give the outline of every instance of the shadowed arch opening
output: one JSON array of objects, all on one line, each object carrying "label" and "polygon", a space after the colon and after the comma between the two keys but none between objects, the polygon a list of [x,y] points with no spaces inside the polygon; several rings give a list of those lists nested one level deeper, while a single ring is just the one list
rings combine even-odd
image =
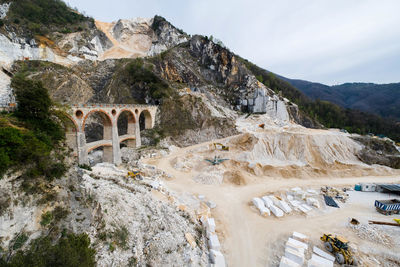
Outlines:
[{"label": "shadowed arch opening", "polygon": [[107,113],[101,110],[93,110],[86,115],[82,126],[85,132],[86,144],[101,140],[112,140],[112,123],[111,119]]},{"label": "shadowed arch opening", "polygon": [[129,110],[122,110],[119,114],[117,119],[118,133],[119,136],[130,134],[128,135],[134,135],[135,133],[135,126],[136,120],[135,116],[133,112]]},{"label": "shadowed arch opening", "polygon": [[149,111],[148,110],[144,110],[140,113],[139,120],[140,130],[149,129],[152,127],[152,121],[153,119]]}]

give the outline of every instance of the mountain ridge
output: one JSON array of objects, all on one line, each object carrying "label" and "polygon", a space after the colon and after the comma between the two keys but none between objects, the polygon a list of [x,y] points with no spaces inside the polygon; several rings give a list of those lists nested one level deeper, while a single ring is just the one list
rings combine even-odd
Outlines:
[{"label": "mountain ridge", "polygon": [[373,113],[383,117],[400,121],[400,109],[398,108],[400,105],[400,83],[377,84],[375,83],[349,82],[338,85],[333,85],[331,86],[320,83],[311,82],[304,80],[283,78],[311,98],[314,99],[326,100],[346,108],[356,109],[367,112]]}]

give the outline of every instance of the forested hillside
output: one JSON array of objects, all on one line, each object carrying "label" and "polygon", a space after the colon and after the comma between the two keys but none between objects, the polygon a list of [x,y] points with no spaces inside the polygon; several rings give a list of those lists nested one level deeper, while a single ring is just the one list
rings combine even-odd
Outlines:
[{"label": "forested hillside", "polygon": [[[382,117],[368,112],[360,111],[356,109],[344,108],[329,101],[315,100],[307,96],[302,92],[287,81],[280,77],[259,67],[248,61],[242,59],[245,64],[256,76],[258,80],[277,92],[281,91],[283,96],[287,97],[290,100],[299,105],[300,110],[313,119],[321,123],[326,127],[333,128],[338,128],[345,129],[350,132],[362,134],[372,133],[385,135],[397,141],[400,141],[400,124],[392,119]],[[393,102],[400,101],[397,99],[393,99]],[[400,110],[398,107],[396,113]],[[396,106],[399,107],[400,103]],[[394,105],[395,110],[396,105]]]},{"label": "forested hillside", "polygon": [[329,101],[345,108],[355,109],[379,115],[380,116],[400,121],[400,83],[383,84],[365,83],[349,83],[333,86],[328,86],[323,84],[310,82],[301,80],[294,80],[288,79],[287,81],[311,98]]}]

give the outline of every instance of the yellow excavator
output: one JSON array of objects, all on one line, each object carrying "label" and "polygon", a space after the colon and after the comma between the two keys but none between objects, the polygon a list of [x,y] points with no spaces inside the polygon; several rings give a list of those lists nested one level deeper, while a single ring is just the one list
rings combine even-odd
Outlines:
[{"label": "yellow excavator", "polygon": [[324,242],[324,246],[326,250],[334,254],[337,262],[342,265],[343,264],[353,265],[357,266],[357,262],[350,250],[348,245],[348,241],[342,237],[334,236],[331,234],[324,234],[320,239]]},{"label": "yellow excavator", "polygon": [[213,143],[214,147],[214,149],[218,150],[217,149],[225,151],[229,151],[229,147],[224,145],[220,143]]},{"label": "yellow excavator", "polygon": [[141,180],[143,179],[142,176],[141,172],[140,171],[132,170],[133,171],[128,171],[127,176],[126,174],[126,178],[129,178]]}]

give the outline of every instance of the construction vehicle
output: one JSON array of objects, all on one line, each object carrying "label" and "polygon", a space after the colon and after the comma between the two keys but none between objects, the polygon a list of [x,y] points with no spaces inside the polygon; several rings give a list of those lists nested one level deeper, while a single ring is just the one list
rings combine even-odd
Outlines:
[{"label": "construction vehicle", "polygon": [[325,249],[335,255],[336,261],[340,264],[357,265],[356,259],[353,256],[350,250],[349,251],[348,241],[342,237],[334,236],[331,234],[325,234],[320,238],[324,243],[324,245]]},{"label": "construction vehicle", "polygon": [[220,143],[213,143],[215,149],[217,149],[225,151],[229,151],[229,147],[224,145]]},{"label": "construction vehicle", "polygon": [[134,171],[128,171],[128,174],[127,172],[126,178],[129,178],[141,180],[143,179],[140,171],[132,170]]},{"label": "construction vehicle", "polygon": [[207,161],[211,163],[213,165],[218,165],[223,162],[229,159],[223,159],[218,156],[215,156],[214,159],[205,159],[205,161]]}]

